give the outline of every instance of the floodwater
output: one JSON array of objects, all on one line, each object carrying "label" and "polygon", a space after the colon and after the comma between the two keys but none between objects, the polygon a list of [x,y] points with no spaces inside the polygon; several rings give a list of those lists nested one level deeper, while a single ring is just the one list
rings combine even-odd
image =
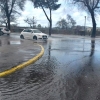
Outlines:
[{"label": "floodwater", "polygon": [[[99,39],[95,39],[95,41],[92,40],[88,37],[84,37],[76,36],[78,37],[72,36],[57,36],[53,35],[55,36],[50,37],[48,41],[46,42],[36,42],[44,46],[45,52],[42,58],[37,61],[36,63],[29,66],[19,71],[18,71],[11,75],[0,79],[0,100],[50,100],[100,100],[100,73],[100,55],[99,57],[100,49],[100,43]],[[20,42],[16,43],[20,45]],[[95,48],[95,49],[92,48],[96,47]],[[12,44],[14,43],[13,41]]]}]

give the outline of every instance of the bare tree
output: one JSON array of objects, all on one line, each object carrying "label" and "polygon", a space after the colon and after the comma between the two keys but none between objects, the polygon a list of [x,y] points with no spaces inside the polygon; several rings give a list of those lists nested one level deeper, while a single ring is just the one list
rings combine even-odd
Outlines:
[{"label": "bare tree", "polygon": [[[99,4],[100,6],[100,0],[71,0],[75,3],[73,4],[78,4],[82,9],[87,11],[88,13],[89,11],[90,16],[91,14],[93,28],[92,31],[91,37],[95,37],[96,35],[96,22],[95,17],[96,11],[98,11],[100,7]],[[66,0],[66,1],[67,1],[68,0]]]},{"label": "bare tree", "polygon": [[72,15],[67,15],[67,18],[65,19],[63,18],[59,20],[56,24],[56,26],[63,29],[72,28],[73,28],[73,25],[74,27],[76,23],[75,20],[70,16]]},{"label": "bare tree", "polygon": [[[5,14],[3,13],[4,14],[0,15],[0,24],[3,25],[5,24],[6,27],[8,27],[7,19]],[[10,22],[14,22],[16,25],[17,23],[16,19],[14,15],[11,15],[10,18],[11,19]]]},{"label": "bare tree", "polygon": [[76,21],[73,19],[71,19],[72,28],[73,27],[76,25]]},{"label": "bare tree", "polygon": [[11,16],[12,14],[15,15],[17,14],[15,13],[20,14],[18,11],[19,9],[23,10],[24,6],[26,0],[0,0],[0,4],[1,12],[5,14],[7,20],[7,24],[9,26],[7,26],[9,30],[10,28]]},{"label": "bare tree", "polygon": [[67,21],[70,27],[74,27],[76,23],[76,22],[72,17],[71,15],[67,14]]},{"label": "bare tree", "polygon": [[24,21],[28,24],[29,24],[31,28],[35,28],[36,26],[36,21],[35,17],[31,18],[26,18]]},{"label": "bare tree", "polygon": [[0,16],[0,23],[2,26],[4,23],[7,28],[7,22],[5,14],[1,15]]},{"label": "bare tree", "polygon": [[[49,22],[49,35],[51,35],[52,23],[52,10],[57,10],[60,6],[60,4],[57,4],[58,0],[29,0],[32,1],[34,3],[34,7],[38,8],[39,7],[42,9],[46,17]],[[48,16],[45,9],[43,8],[48,8],[49,10],[50,16]]]}]

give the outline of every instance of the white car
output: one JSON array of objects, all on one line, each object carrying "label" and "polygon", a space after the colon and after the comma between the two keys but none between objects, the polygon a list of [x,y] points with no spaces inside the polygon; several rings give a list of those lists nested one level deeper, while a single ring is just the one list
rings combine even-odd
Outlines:
[{"label": "white car", "polygon": [[26,39],[24,38],[32,39],[36,39],[34,40],[40,39],[47,40],[48,39],[48,35],[44,33],[43,34],[40,30],[36,29],[25,29],[21,32],[20,37],[22,39]]},{"label": "white car", "polygon": [[10,30],[5,27],[0,27],[0,35],[1,35],[5,34],[10,35]]}]

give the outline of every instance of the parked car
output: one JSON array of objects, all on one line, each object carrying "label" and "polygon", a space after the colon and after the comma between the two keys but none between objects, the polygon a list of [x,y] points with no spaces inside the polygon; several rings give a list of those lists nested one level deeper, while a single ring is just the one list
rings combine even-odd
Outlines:
[{"label": "parked car", "polygon": [[0,27],[0,35],[1,35],[5,34],[10,35],[10,30],[5,27]]},{"label": "parked car", "polygon": [[40,39],[47,40],[48,39],[48,35],[44,33],[43,34],[40,30],[36,29],[25,29],[21,32],[20,37],[22,39],[27,38],[32,39],[36,39],[34,40]]}]

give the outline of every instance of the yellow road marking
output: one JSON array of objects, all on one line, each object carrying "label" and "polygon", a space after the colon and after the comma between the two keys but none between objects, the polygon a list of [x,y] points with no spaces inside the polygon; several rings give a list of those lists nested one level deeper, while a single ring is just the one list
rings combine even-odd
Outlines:
[{"label": "yellow road marking", "polygon": [[41,45],[37,44],[41,47],[41,51],[38,55],[31,59],[26,62],[23,63],[15,67],[5,71],[1,72],[0,73],[0,78],[4,77],[13,73],[31,64],[36,62],[37,60],[43,56],[44,52],[44,49]]}]

